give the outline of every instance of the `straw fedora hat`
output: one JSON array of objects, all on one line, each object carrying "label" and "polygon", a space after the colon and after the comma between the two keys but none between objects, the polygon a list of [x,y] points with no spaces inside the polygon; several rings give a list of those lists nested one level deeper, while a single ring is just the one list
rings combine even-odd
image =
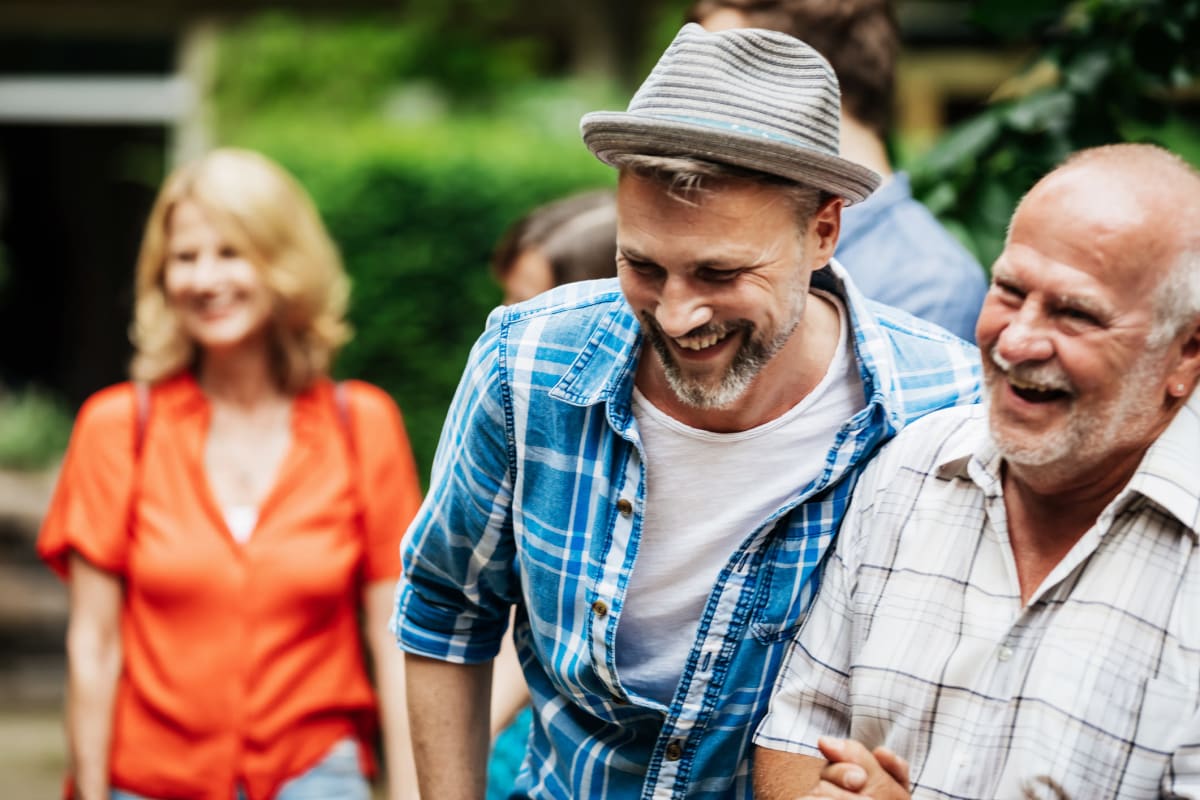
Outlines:
[{"label": "straw fedora hat", "polygon": [[781,32],[757,29],[733,29],[712,33],[693,23],[684,25],[632,99],[626,112],[592,112],[581,118],[582,139],[597,158],[611,166],[617,156],[632,154],[688,157],[728,164],[777,176],[825,190],[844,198],[848,204],[865,199],[881,182],[876,172],[839,156],[840,91],[833,70],[814,48]]}]

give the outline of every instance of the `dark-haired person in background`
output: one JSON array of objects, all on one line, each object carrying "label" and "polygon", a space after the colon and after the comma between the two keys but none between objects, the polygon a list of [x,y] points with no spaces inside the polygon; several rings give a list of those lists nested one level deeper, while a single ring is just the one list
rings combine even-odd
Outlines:
[{"label": "dark-haired person in background", "polygon": [[594,190],[572,195],[538,206],[509,227],[496,246],[491,261],[493,275],[504,290],[504,305],[520,302],[564,283],[616,276],[616,210],[614,193],[610,190]]}]

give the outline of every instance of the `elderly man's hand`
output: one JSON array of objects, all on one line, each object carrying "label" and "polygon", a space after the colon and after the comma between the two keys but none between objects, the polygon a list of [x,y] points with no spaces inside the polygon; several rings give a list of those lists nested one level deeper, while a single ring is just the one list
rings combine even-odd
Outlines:
[{"label": "elderly man's hand", "polygon": [[835,800],[850,800],[868,798],[872,800],[910,800],[908,763],[884,746],[869,752],[861,743],[854,740],[823,738],[817,743],[829,763],[822,769],[820,782],[804,798],[823,798]]}]

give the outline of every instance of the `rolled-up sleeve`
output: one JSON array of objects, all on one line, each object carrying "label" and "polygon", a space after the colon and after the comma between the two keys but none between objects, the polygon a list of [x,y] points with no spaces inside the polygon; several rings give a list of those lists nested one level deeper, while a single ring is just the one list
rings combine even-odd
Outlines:
[{"label": "rolled-up sleeve", "polygon": [[518,589],[512,567],[514,556],[511,514],[513,452],[501,370],[502,330],[496,313],[474,347],[444,424],[426,498],[403,541],[403,565],[391,627],[405,651],[456,663],[478,663],[492,659],[498,651]]}]

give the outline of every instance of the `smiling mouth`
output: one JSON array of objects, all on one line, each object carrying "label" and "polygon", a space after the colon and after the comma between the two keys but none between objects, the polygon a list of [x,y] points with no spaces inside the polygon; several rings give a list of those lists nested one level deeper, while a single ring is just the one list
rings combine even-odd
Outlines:
[{"label": "smiling mouth", "polygon": [[712,332],[701,335],[697,335],[673,338],[673,340],[680,348],[691,351],[702,351],[714,346],[722,341],[732,334],[734,330],[725,330],[718,332]]},{"label": "smiling mouth", "polygon": [[1009,385],[1015,394],[1023,400],[1030,403],[1048,403],[1067,398],[1071,395],[1067,390],[1054,386],[1024,381],[1009,374],[1008,379]]}]

